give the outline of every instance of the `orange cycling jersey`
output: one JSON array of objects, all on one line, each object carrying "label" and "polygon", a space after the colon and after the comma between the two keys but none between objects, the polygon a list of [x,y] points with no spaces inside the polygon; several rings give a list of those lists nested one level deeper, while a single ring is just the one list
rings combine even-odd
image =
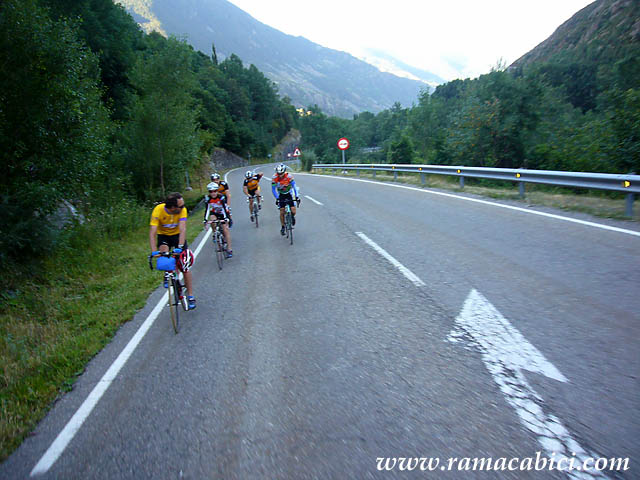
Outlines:
[{"label": "orange cycling jersey", "polygon": [[243,185],[247,187],[248,190],[252,191],[256,190],[259,186],[259,182],[263,175],[264,174],[256,174],[249,178],[244,180],[244,184]]}]

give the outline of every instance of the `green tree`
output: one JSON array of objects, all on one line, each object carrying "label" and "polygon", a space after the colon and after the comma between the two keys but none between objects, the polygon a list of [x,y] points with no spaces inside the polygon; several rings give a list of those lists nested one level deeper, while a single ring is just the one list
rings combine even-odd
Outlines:
[{"label": "green tree", "polygon": [[155,38],[154,52],[140,58],[132,74],[132,81],[139,93],[132,111],[132,119],[126,127],[126,153],[124,157],[128,168],[132,173],[133,190],[140,199],[155,198],[159,195],[164,196],[168,190],[178,190],[182,187],[187,167],[197,161],[200,146],[196,120],[198,113],[195,100],[191,93],[197,88],[195,75],[191,68],[191,50],[185,43],[173,38],[157,43],[159,39]]},{"label": "green tree", "polygon": [[68,19],[76,24],[79,36],[99,58],[100,76],[105,88],[103,98],[112,110],[112,118],[120,121],[126,118],[131,99],[132,89],[129,79],[129,75],[136,61],[136,52],[143,47],[143,33],[137,24],[122,6],[110,0],[40,0],[40,4],[47,7],[50,11],[53,19]]},{"label": "green tree", "polygon": [[0,180],[0,202],[5,218],[0,229],[0,252],[29,250],[40,251],[51,246],[50,225],[51,215],[64,199],[85,210],[90,207],[92,195],[102,187],[101,180],[106,168],[105,160],[109,149],[108,137],[111,129],[108,112],[102,105],[99,86],[97,58],[78,40],[77,31],[67,21],[52,21],[34,0],[6,0],[0,6],[0,56],[3,60],[3,72],[0,76],[0,149],[5,170]]},{"label": "green tree", "polygon": [[389,148],[387,157],[388,163],[397,164],[409,164],[413,162],[415,155],[413,144],[407,133],[403,133],[396,139],[392,141]]}]

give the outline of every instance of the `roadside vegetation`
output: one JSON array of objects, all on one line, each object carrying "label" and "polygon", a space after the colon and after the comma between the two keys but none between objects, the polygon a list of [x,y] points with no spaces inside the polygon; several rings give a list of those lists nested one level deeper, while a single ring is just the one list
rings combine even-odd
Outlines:
[{"label": "roadside vegetation", "polygon": [[[9,288],[0,293],[0,359],[2,363],[2,374],[0,378],[0,459],[4,459],[36,425],[59,394],[71,389],[76,377],[82,373],[88,361],[108,343],[121,325],[131,319],[146,303],[150,294],[160,285],[160,273],[148,268],[147,256],[149,252],[148,239],[150,208],[138,207],[122,214],[132,219],[121,230],[100,232],[80,225],[69,228],[74,231],[70,239],[52,255],[28,264],[12,262],[8,265],[11,274],[5,277],[9,282]],[[202,232],[201,211],[192,211],[205,194],[205,189],[197,188],[183,194],[190,213],[187,232],[190,244]],[[207,177],[195,182],[206,185]]]}]

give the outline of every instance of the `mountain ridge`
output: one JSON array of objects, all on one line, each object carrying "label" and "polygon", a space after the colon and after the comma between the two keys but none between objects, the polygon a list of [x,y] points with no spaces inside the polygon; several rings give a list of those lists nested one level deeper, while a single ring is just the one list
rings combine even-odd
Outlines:
[{"label": "mountain ridge", "polygon": [[325,113],[348,118],[363,111],[378,112],[391,107],[396,101],[407,108],[416,103],[420,92],[431,87],[421,81],[400,77],[380,70],[376,67],[347,53],[321,46],[303,37],[288,35],[255,19],[239,8],[225,0],[123,0],[118,2],[138,18],[142,17],[148,22],[140,22],[146,31],[158,26],[168,34],[178,36],[187,35],[190,45],[208,55],[212,54],[212,43],[220,60],[235,53],[247,66],[252,63],[277,85],[280,95],[289,97],[294,105],[301,107],[318,105]]},{"label": "mountain ridge", "polygon": [[620,51],[640,42],[640,2],[636,0],[597,0],[583,8],[562,24],[549,37],[511,64],[509,68],[516,68],[535,63],[563,60],[578,61],[599,62],[604,59],[621,57]]}]

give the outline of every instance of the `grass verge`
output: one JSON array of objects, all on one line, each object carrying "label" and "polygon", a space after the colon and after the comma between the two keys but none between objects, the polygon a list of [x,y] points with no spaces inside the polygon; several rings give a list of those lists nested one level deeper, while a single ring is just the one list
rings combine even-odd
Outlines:
[{"label": "grass verge", "polygon": [[[72,389],[76,377],[82,373],[88,361],[108,343],[121,325],[131,319],[145,304],[150,293],[160,284],[160,273],[148,268],[148,220],[152,208],[140,208],[130,214],[140,216],[139,226],[122,234],[108,238],[86,229],[76,243],[35,264],[27,265],[4,265],[2,278],[11,278],[11,288],[0,293],[0,357],[2,364],[0,379],[0,461],[4,460],[36,426],[59,395]],[[187,230],[190,244],[202,230],[200,212],[190,213],[204,194],[198,189],[184,194],[190,212]]]}]

